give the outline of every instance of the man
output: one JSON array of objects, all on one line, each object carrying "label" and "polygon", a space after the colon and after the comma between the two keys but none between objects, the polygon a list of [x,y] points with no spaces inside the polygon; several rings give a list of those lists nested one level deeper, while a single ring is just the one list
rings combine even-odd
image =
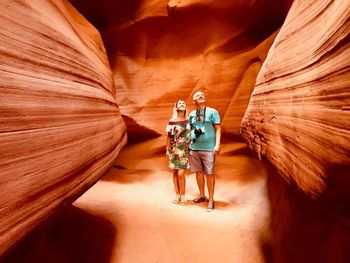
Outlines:
[{"label": "man", "polygon": [[207,178],[207,185],[209,196],[207,211],[211,211],[215,208],[214,197],[215,180],[214,175],[215,154],[219,152],[220,148],[221,133],[219,113],[214,109],[206,106],[205,96],[203,92],[198,91],[193,94],[193,101],[196,107],[196,110],[192,111],[189,116],[189,123],[191,127],[191,136],[190,153],[189,157],[191,170],[196,173],[196,178],[200,194],[200,196],[192,201],[194,203],[200,203],[206,201],[204,189],[204,174]]}]

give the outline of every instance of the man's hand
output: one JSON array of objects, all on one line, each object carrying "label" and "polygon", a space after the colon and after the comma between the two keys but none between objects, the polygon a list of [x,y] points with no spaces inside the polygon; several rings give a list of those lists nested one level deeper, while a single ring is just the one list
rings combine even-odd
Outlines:
[{"label": "man's hand", "polygon": [[214,127],[216,131],[215,147],[214,148],[215,154],[219,154],[220,150],[221,133],[221,129],[220,124],[214,124]]},{"label": "man's hand", "polygon": [[214,150],[215,154],[219,154],[220,152],[220,145],[215,145]]}]

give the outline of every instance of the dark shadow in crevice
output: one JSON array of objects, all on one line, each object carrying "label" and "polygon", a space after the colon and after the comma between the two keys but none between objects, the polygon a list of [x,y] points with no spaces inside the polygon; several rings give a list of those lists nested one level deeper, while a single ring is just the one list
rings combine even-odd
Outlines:
[{"label": "dark shadow in crevice", "polygon": [[346,175],[349,167],[337,166],[327,170],[329,177],[329,188],[323,193],[317,201],[313,200],[300,190],[295,184],[286,182],[276,171],[272,166],[270,170],[267,183],[271,212],[271,245],[273,257],[273,262],[297,263],[298,262],[318,262],[341,263],[350,262],[350,231],[346,222],[349,222],[348,212],[349,205],[348,192],[349,180]]},{"label": "dark shadow in crevice", "polygon": [[247,145],[242,145],[241,147],[237,147],[234,149],[228,151],[221,154],[223,156],[230,156],[243,155],[250,156],[251,154]]},{"label": "dark shadow in crevice", "polygon": [[269,241],[270,240],[266,240],[262,238],[260,240],[260,245],[263,257],[264,257],[264,262],[267,263],[273,263],[273,254],[272,247]]},{"label": "dark shadow in crevice", "polygon": [[244,142],[244,141],[243,137],[239,134],[235,134],[226,130],[222,130],[222,142]]},{"label": "dark shadow in crevice", "polygon": [[143,126],[139,125],[136,121],[129,117],[125,115],[121,115],[126,125],[127,129],[128,140],[127,144],[130,145],[142,142],[148,140],[156,138],[160,136],[162,136],[161,135],[153,130]]},{"label": "dark shadow in crevice", "polygon": [[326,181],[327,187],[324,192],[320,195],[319,200],[322,205],[325,209],[331,213],[344,223],[350,229],[350,165],[330,165],[326,170],[327,177]]},{"label": "dark shadow in crevice", "polygon": [[116,242],[116,230],[112,223],[103,218],[99,218],[88,213],[83,210],[72,205],[70,205],[58,211],[53,215],[44,223],[31,233],[5,256],[1,259],[1,263],[68,263],[109,263],[111,258],[113,248]]},{"label": "dark shadow in crevice", "polygon": [[105,176],[101,178],[102,181],[115,182],[122,184],[130,184],[144,181],[149,178],[149,176],[153,174],[155,172],[151,169],[142,169],[124,168],[120,170],[120,169],[113,167]]},{"label": "dark shadow in crevice", "polygon": [[69,0],[70,3],[92,24],[101,32],[107,29],[112,26],[126,23],[130,23],[134,21],[134,17],[137,13],[144,1],[138,0],[119,1],[111,0],[103,0],[99,1],[93,0]]},{"label": "dark shadow in crevice", "polygon": [[118,164],[112,166],[112,168],[114,168],[118,170],[126,170],[127,168],[121,165],[116,165]]}]

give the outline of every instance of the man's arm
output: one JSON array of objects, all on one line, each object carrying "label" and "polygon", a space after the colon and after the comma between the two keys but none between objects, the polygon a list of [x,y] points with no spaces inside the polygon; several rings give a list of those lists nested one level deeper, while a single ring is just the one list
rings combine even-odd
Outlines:
[{"label": "man's arm", "polygon": [[221,133],[221,128],[220,124],[214,124],[214,126],[216,133],[216,141],[214,149],[215,153],[219,153],[220,149]]}]

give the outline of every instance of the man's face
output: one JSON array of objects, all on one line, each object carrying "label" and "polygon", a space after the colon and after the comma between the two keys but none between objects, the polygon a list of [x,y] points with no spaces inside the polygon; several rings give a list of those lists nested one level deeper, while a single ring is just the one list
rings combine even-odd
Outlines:
[{"label": "man's face", "polygon": [[197,91],[199,92],[196,92],[193,96],[193,100],[196,105],[199,104],[205,103],[205,97],[203,92]]}]

